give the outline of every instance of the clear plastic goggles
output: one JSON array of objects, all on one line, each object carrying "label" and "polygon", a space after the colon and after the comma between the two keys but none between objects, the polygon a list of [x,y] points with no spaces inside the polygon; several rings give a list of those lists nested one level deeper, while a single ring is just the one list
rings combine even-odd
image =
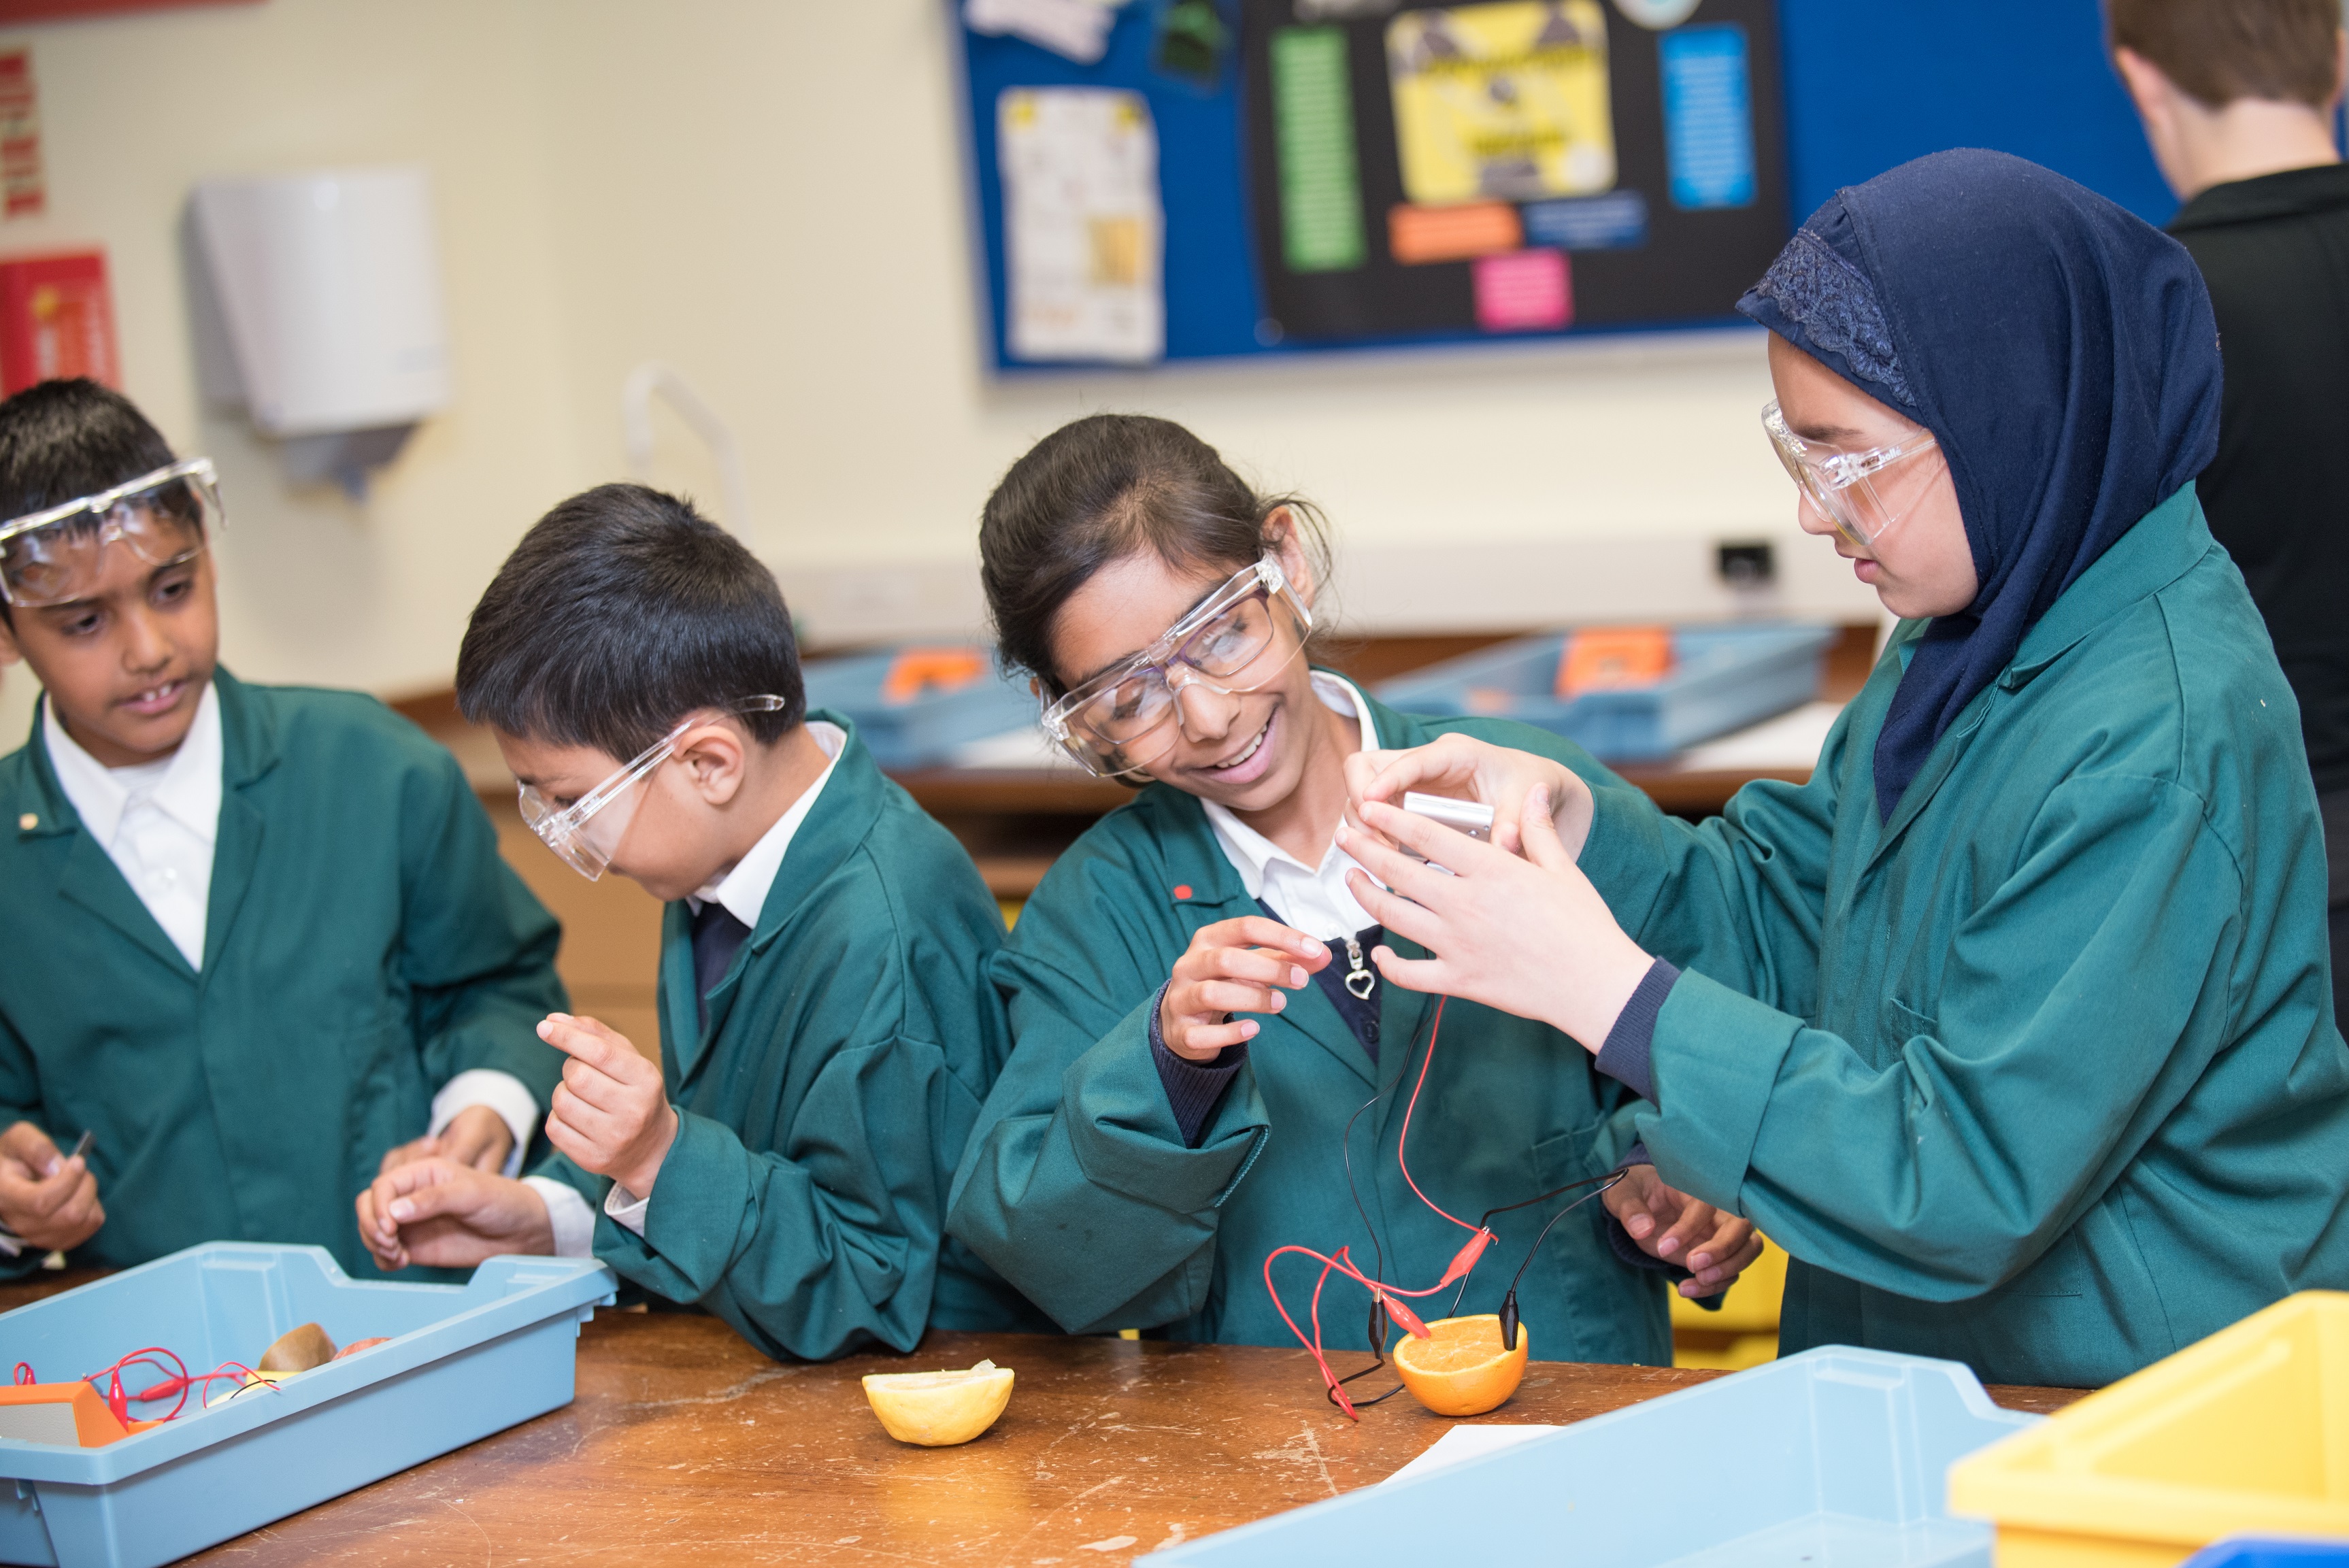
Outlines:
[{"label": "clear plastic goggles", "polygon": [[171,464],[107,490],[0,523],[0,593],[12,607],[34,608],[57,605],[95,596],[104,580],[108,552],[119,546],[151,568],[173,564],[201,556],[223,521],[212,462],[204,457]]},{"label": "clear plastic goggles", "polygon": [[1924,430],[1899,443],[1856,453],[1839,452],[1808,444],[1792,432],[1774,398],[1763,408],[1762,420],[1776,454],[1811,508],[1857,547],[1870,548],[1894,526],[1922,494],[1925,480],[1919,474],[1896,495],[1877,477],[1897,463],[1937,448],[1936,438]]},{"label": "clear plastic goggles", "polygon": [[718,717],[787,709],[787,698],[762,694],[700,711],[678,725],[661,739],[568,806],[560,805],[526,782],[517,788],[521,812],[526,823],[558,857],[591,882],[599,880],[621,845],[641,795],[638,786],[674,754],[681,738],[689,731]]},{"label": "clear plastic goggles", "polygon": [[1287,582],[1277,562],[1268,556],[1237,574],[1147,647],[1074,689],[1044,710],[1043,728],[1078,764],[1098,777],[1113,777],[1135,772],[1169,753],[1179,739],[1178,700],[1181,690],[1195,686],[1223,696],[1253,692],[1272,682],[1300,655],[1312,625],[1311,614]]}]

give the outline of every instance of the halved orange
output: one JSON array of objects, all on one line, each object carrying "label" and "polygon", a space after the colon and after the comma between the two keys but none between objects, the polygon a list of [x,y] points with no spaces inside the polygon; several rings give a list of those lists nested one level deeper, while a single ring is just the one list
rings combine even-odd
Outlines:
[{"label": "halved orange", "polygon": [[1515,1350],[1504,1350],[1498,1315],[1488,1314],[1437,1320],[1426,1324],[1432,1336],[1424,1340],[1407,1336],[1393,1348],[1393,1361],[1407,1388],[1427,1409],[1443,1416],[1481,1415],[1500,1406],[1513,1395],[1522,1380],[1529,1356],[1529,1330],[1520,1324]]},{"label": "halved orange", "polygon": [[868,1401],[888,1434],[899,1441],[922,1446],[950,1446],[970,1441],[988,1430],[1007,1407],[1013,1387],[1014,1372],[984,1359],[966,1371],[868,1375],[862,1381]]}]

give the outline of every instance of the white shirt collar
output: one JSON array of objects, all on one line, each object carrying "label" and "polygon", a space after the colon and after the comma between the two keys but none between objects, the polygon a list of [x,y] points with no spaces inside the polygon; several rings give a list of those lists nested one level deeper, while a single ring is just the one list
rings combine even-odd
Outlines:
[{"label": "white shirt collar", "polygon": [[767,898],[792,840],[835,769],[848,737],[844,729],[823,720],[809,720],[805,728],[831,760],[817,778],[722,879],[699,890],[687,902],[697,913],[706,902],[717,901],[746,926],[755,930]]},{"label": "white shirt collar", "polygon": [[222,794],[223,741],[216,687],[207,681],[191,727],[178,749],[161,762],[112,769],[102,765],[74,740],[57,719],[53,702],[44,703],[44,735],[52,765],[61,787],[87,830],[98,844],[111,848],[126,808],[141,793],[153,806],[207,845],[215,841]]},{"label": "white shirt collar", "polygon": [[[1252,829],[1221,803],[1202,800],[1203,810],[1228,861],[1237,870],[1250,896],[1269,903],[1282,919],[1307,934],[1324,940],[1349,935],[1378,923],[1354,899],[1344,878],[1358,863],[1331,843],[1318,867],[1309,867]],[[1340,676],[1317,671],[1311,677],[1312,691],[1327,708],[1357,720],[1362,750],[1381,749],[1371,707],[1358,687]]]}]

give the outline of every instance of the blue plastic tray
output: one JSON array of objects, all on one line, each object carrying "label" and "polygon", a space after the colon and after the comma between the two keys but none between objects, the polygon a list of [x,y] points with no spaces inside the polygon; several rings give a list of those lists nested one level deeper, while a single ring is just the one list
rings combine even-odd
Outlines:
[{"label": "blue plastic tray", "polygon": [[[256,1528],[568,1403],[574,1398],[576,1327],[614,1298],[615,1276],[592,1260],[504,1256],[483,1263],[465,1286],[351,1282],[322,1247],[217,1243],[201,1245],[0,1315],[0,1367],[27,1361],[44,1381],[67,1381],[150,1344],[171,1348],[196,1373],[233,1359],[251,1364],[285,1330],[316,1320],[339,1346],[382,1335],[392,1342],[222,1403],[217,1384],[214,1407],[96,1449],[0,1439],[0,1475],[16,1483],[0,1493],[0,1563],[78,1568],[150,1568]],[[125,1383],[135,1391],[157,1379],[145,1372]]]},{"label": "blue plastic tray", "polygon": [[1653,686],[1633,690],[1588,692],[1569,701],[1553,695],[1566,633],[1528,636],[1385,681],[1377,690],[1382,700],[1407,712],[1447,716],[1474,715],[1516,718],[1567,737],[1604,760],[1656,761],[1693,745],[1773,717],[1816,697],[1825,654],[1840,634],[1837,627],[1779,624],[1676,628],[1672,631],[1674,668]]},{"label": "blue plastic tray", "polygon": [[2349,1541],[2238,1537],[2218,1542],[2186,1560],[2178,1568],[2349,1568]]},{"label": "blue plastic tray", "polygon": [[1293,1564],[1571,1563],[1577,1568],[1720,1568],[1806,1564],[1810,1568],[1991,1568],[1993,1527],[1946,1515],[1944,1471],[1954,1460],[2042,1418],[1997,1408],[1968,1368],[1957,1363],[1844,1347],[1824,1347],[1580,1423],[1458,1465],[1345,1495],[1140,1559],[1152,1565],[1287,1568]]},{"label": "blue plastic tray", "polygon": [[1036,723],[1040,707],[1022,678],[1016,682],[1002,676],[991,646],[981,647],[988,672],[973,684],[952,691],[926,690],[902,703],[885,702],[881,689],[899,648],[811,661],[802,667],[809,707],[832,708],[853,718],[867,748],[883,769],[907,769],[943,765],[956,747]]}]

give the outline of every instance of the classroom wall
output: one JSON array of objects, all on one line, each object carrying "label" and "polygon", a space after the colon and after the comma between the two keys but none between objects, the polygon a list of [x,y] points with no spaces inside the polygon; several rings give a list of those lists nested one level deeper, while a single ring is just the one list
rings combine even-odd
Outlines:
[{"label": "classroom wall", "polygon": [[[52,214],[0,228],[0,253],[103,242],[114,264],[128,387],[177,443],[219,459],[233,521],[223,545],[225,656],[245,674],[402,692],[446,683],[466,611],[513,538],[554,499],[622,471],[618,387],[632,365],[659,357],[689,377],[746,442],[752,517],[731,521],[773,564],[818,643],[976,625],[971,532],[986,490],[1027,444],[1067,418],[1102,408],[1159,411],[1188,421],[1267,484],[1311,493],[1339,525],[1350,618],[1373,628],[1464,627],[1596,614],[1729,613],[1747,608],[1712,582],[1709,542],[1719,536],[1787,535],[1778,606],[1866,618],[1872,604],[1823,546],[1792,539],[1791,492],[1756,428],[1767,387],[1758,332],[991,381],[981,373],[948,25],[940,1],[526,0],[268,0],[259,4],[5,30],[35,51]],[[176,228],[189,186],[201,176],[419,160],[434,173],[452,325],[456,400],[356,505],[330,488],[290,489],[260,442],[196,405]],[[655,477],[718,504],[714,470],[682,428],[663,416]],[[0,682],[0,734],[16,731],[28,682]]]}]

